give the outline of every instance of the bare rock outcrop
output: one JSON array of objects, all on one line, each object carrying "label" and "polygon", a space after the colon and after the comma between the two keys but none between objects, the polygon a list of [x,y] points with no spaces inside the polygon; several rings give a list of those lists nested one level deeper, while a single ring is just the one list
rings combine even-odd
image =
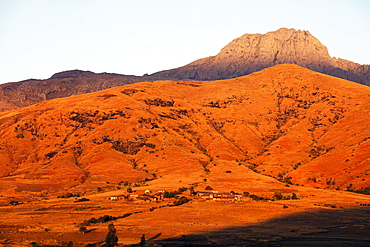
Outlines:
[{"label": "bare rock outcrop", "polygon": [[263,34],[247,34],[235,39],[222,49],[217,55],[197,60],[185,66],[178,68],[154,73],[153,76],[168,77],[175,79],[211,80],[226,79],[246,75],[277,64],[296,64],[310,69],[316,71],[356,82],[370,86],[370,65],[361,65],[343,59],[331,58],[326,47],[317,39],[308,32],[293,29],[282,28],[276,31]]}]

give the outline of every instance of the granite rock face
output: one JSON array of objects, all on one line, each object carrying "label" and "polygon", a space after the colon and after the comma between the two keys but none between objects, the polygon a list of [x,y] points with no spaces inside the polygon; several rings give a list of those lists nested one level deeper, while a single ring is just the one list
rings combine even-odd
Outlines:
[{"label": "granite rock face", "polygon": [[176,79],[212,80],[225,79],[246,75],[277,64],[296,64],[309,69],[363,84],[370,85],[370,65],[360,65],[350,61],[330,57],[328,50],[324,45],[307,31],[282,28],[276,31],[263,34],[247,34],[235,39],[222,49],[217,55],[197,60],[185,66],[178,68],[154,73],[153,76],[166,77]]}]

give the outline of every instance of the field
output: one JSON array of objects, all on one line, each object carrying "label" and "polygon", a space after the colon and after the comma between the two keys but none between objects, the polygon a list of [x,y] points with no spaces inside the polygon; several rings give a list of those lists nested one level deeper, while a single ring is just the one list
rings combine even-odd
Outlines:
[{"label": "field", "polygon": [[[172,206],[176,198],[171,198],[156,202],[144,202],[123,200],[113,201],[107,199],[115,195],[129,194],[124,190],[119,190],[86,195],[76,198],[57,198],[26,202],[20,205],[2,206],[0,210],[2,217],[0,239],[3,246],[28,246],[32,245],[49,246],[66,246],[71,240],[75,246],[84,246],[88,244],[99,246],[103,244],[107,231],[108,224],[113,223],[116,227],[120,245],[132,245],[139,244],[141,235],[145,234],[148,245],[161,246],[203,245],[234,246],[306,246],[354,246],[368,246],[370,239],[370,207],[359,204],[370,204],[370,196],[363,195],[342,191],[335,191],[305,188],[300,186],[291,186],[284,191],[279,190],[284,196],[295,190],[299,200],[269,200],[257,201],[253,200],[242,202],[204,200],[196,196],[190,196],[188,190],[177,196],[185,196],[192,200],[187,203],[177,206]],[[105,222],[87,224],[85,234],[79,231],[81,224],[92,218],[98,218],[106,215],[119,218]],[[158,187],[150,186],[138,187],[130,194],[144,194],[144,190],[149,189],[155,191]],[[252,193],[271,198],[274,193],[270,190],[252,190]],[[83,202],[75,202],[82,198],[90,199]]]}]

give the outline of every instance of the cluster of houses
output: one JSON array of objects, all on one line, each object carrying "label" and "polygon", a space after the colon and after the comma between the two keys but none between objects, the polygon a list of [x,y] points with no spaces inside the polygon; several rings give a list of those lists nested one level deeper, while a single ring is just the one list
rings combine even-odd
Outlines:
[{"label": "cluster of houses", "polygon": [[220,201],[239,202],[246,201],[250,201],[251,199],[250,197],[242,196],[244,195],[231,193],[225,192],[211,191],[209,192],[198,192],[197,195],[200,198],[206,200]]},{"label": "cluster of houses", "polygon": [[[204,192],[198,192],[194,195],[195,197],[203,200],[207,200],[229,202],[240,202],[249,201],[252,199],[249,197],[247,197],[240,194],[237,194],[225,192],[211,191],[208,191]],[[144,194],[139,195],[137,194],[110,196],[112,197],[107,198],[112,201],[126,200],[130,201],[147,202],[153,202],[162,201],[164,197],[163,198],[164,191],[158,191],[158,193],[153,194],[150,190],[146,190]]]},{"label": "cluster of houses", "polygon": [[108,198],[109,200],[114,201],[124,200],[133,201],[150,202],[154,201],[154,202],[163,200],[163,195],[164,191],[158,191],[158,193],[154,194],[150,194],[153,193],[149,190],[146,190],[144,194],[138,195],[137,194],[123,195],[112,196]]}]

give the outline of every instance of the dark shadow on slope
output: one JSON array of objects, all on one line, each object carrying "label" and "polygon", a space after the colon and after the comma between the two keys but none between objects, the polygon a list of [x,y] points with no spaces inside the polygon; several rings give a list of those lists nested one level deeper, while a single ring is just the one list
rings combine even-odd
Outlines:
[{"label": "dark shadow on slope", "polygon": [[339,209],[319,209],[318,211],[295,214],[290,215],[286,217],[278,218],[258,224],[254,224],[223,229],[218,231],[212,231],[198,234],[182,236],[177,238],[172,238],[161,240],[151,241],[149,245],[158,246],[253,246],[303,246],[301,247],[310,246],[370,246],[370,207],[361,207],[363,208]]}]

